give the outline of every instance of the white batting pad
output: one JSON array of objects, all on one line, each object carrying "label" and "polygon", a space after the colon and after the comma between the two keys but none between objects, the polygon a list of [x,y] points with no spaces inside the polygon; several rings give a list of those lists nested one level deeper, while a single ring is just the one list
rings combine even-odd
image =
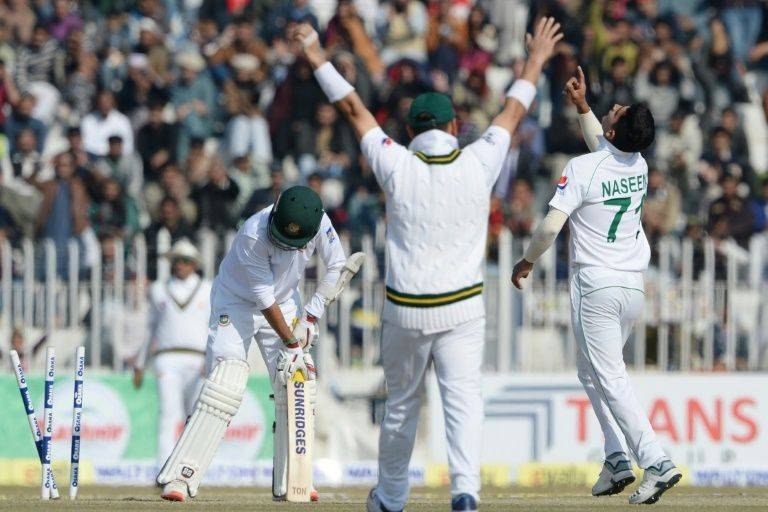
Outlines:
[{"label": "white batting pad", "polygon": [[212,459],[222,439],[230,420],[238,410],[246,387],[250,367],[246,362],[235,359],[225,359],[216,365],[204,383],[194,411],[173,451],[157,478],[158,484],[166,484],[174,480],[186,482],[190,497],[196,496],[200,482]]}]

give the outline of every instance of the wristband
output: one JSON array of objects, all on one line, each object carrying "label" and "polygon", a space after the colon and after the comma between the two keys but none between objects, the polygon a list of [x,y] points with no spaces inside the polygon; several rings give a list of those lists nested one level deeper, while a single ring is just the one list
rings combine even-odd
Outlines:
[{"label": "wristband", "polygon": [[282,340],[284,345],[288,348],[297,348],[299,345],[298,340],[294,337],[291,338],[286,340]]},{"label": "wristband", "polygon": [[323,91],[332,104],[339,101],[354,91],[354,87],[346,81],[343,77],[330,62],[326,62],[314,71],[314,75]]},{"label": "wristband", "polygon": [[521,79],[517,79],[509,89],[506,94],[507,98],[517,99],[524,107],[527,111],[529,109],[536,95],[536,88],[534,84],[526,80]]}]

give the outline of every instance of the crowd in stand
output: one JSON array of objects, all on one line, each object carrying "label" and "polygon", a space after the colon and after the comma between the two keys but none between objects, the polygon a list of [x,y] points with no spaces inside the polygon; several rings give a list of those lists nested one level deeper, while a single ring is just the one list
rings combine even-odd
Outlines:
[{"label": "crowd in stand", "polygon": [[0,237],[17,244],[24,237],[52,239],[58,249],[59,272],[67,271],[67,241],[76,238],[85,249],[119,236],[128,245],[136,234],[144,232],[152,256],[158,233],[194,239],[202,227],[221,235],[237,227],[239,221],[272,202],[283,187],[304,182],[319,192],[336,225],[357,244],[363,234],[372,233],[384,213],[382,196],[350,130],[317,86],[308,63],[301,60],[286,33],[299,21],[318,27],[336,65],[392,137],[406,142],[405,119],[410,100],[421,91],[436,90],[451,94],[457,107],[461,144],[477,137],[500,107],[503,91],[521,70],[526,29],[541,15],[553,15],[564,26],[565,38],[540,83],[537,102],[517,132],[495,190],[490,220],[490,247],[503,226],[523,238],[535,227],[567,158],[586,150],[579,133],[576,109],[563,97],[562,88],[580,64],[587,74],[590,102],[599,117],[615,103],[648,102],[657,121],[657,140],[646,156],[651,166],[647,200],[644,207],[645,227],[652,241],[669,233],[731,238],[743,246],[768,225],[768,2],[755,0],[337,0],[0,0]]}]

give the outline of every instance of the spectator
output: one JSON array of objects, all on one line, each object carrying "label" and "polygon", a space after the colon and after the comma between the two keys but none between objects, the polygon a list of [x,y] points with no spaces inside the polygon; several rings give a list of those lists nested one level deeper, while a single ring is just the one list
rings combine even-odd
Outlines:
[{"label": "spectator", "polygon": [[506,215],[506,224],[513,236],[524,237],[530,236],[534,228],[540,217],[537,212],[537,208],[531,184],[527,181],[522,179],[516,179],[511,187],[512,192],[508,204],[508,209]]},{"label": "spectator", "polygon": [[161,210],[162,202],[165,197],[169,197],[173,199],[180,210],[187,224],[194,225],[197,219],[197,208],[190,196],[191,192],[191,186],[190,184],[175,164],[167,164],[161,172],[160,181],[151,183],[145,188],[145,200],[151,219],[157,219],[162,214]]},{"label": "spectator", "polygon": [[210,170],[207,182],[202,186],[195,189],[192,194],[192,199],[196,202],[198,213],[198,227],[208,228],[221,236],[233,226],[236,217],[233,213],[235,202],[239,194],[239,188],[236,182],[230,179],[222,162],[217,158]]},{"label": "spectator", "polygon": [[709,235],[718,240],[723,240],[727,238],[733,238],[742,248],[748,248],[749,238],[753,233],[754,221],[752,209],[746,200],[739,196],[737,192],[739,183],[739,179],[730,174],[725,174],[720,181],[722,193],[709,207],[708,222],[708,228]]},{"label": "spectator", "polygon": [[92,202],[89,214],[90,221],[94,229],[99,236],[106,235],[113,238],[121,238],[128,241],[139,228],[139,217],[135,202],[129,195],[125,194],[119,181],[113,178],[105,178],[100,183],[101,187],[99,200]]},{"label": "spectator", "polygon": [[55,243],[57,259],[57,271],[60,276],[68,275],[68,243],[71,238],[81,237],[89,226],[88,217],[89,199],[82,181],[75,174],[75,166],[72,157],[69,153],[61,153],[55,157],[54,164],[55,178],[44,183],[40,187],[43,196],[36,224],[36,231],[39,239],[50,239]]},{"label": "spectator", "polygon": [[655,167],[651,167],[649,171],[647,193],[642,209],[643,223],[646,235],[653,248],[660,238],[673,233],[681,222],[682,218],[682,213],[680,192],[673,184],[668,182],[665,174]]},{"label": "spectator", "polygon": [[417,0],[394,0],[380,6],[383,12],[381,25],[378,27],[379,37],[384,47],[379,55],[386,66],[402,59],[411,59],[421,63],[426,62],[427,58],[425,34],[427,30],[428,20],[424,5]]},{"label": "spectator", "polygon": [[51,38],[47,28],[42,25],[36,25],[34,29],[32,38],[30,43],[19,51],[16,62],[15,77],[20,89],[26,91],[32,82],[41,82],[61,85],[64,80],[64,55],[57,41]]},{"label": "spectator", "polygon": [[233,159],[247,154],[251,165],[260,172],[266,174],[273,160],[272,147],[268,124],[263,116],[259,107],[260,92],[254,90],[248,101],[244,101],[238,110],[240,113],[231,118],[226,128],[226,138],[228,154]]},{"label": "spectator", "polygon": [[262,189],[258,189],[254,191],[241,211],[240,219],[245,220],[259,211],[275,202],[284,188],[284,179],[282,171],[278,169],[273,169],[271,173],[271,185]]},{"label": "spectator", "polygon": [[177,133],[177,126],[164,120],[165,105],[159,98],[155,98],[149,105],[149,114],[147,123],[139,130],[136,143],[138,152],[142,160],[145,181],[158,181],[160,171],[166,164],[176,161]]},{"label": "spectator", "polygon": [[611,60],[608,76],[602,81],[602,89],[597,104],[597,111],[601,114],[608,112],[615,104],[624,105],[630,105],[635,102],[634,93],[634,87],[632,83],[631,71],[625,57],[618,55]]},{"label": "spectator", "polygon": [[54,177],[52,170],[44,166],[40,153],[37,149],[38,145],[35,133],[31,128],[25,128],[16,133],[16,138],[11,155],[11,163],[14,178],[21,179],[31,184],[36,186],[43,182],[50,180]]},{"label": "spectator", "polygon": [[340,177],[356,157],[358,145],[348,125],[340,121],[336,110],[331,104],[323,103],[317,107],[315,122],[309,132],[300,134],[305,140],[297,143],[297,151],[300,155],[299,164],[303,178],[316,171],[332,177]]},{"label": "spectator", "polygon": [[189,150],[189,146],[192,138],[199,138],[204,139],[212,135],[213,111],[215,104],[215,89],[213,83],[204,71],[206,63],[198,52],[184,52],[177,57],[177,63],[180,69],[180,80],[171,90],[172,102],[179,120],[180,126],[177,148],[177,155],[182,159],[186,157]]},{"label": "spectator", "polygon": [[434,11],[429,18],[426,36],[426,42],[430,66],[444,72],[452,82],[455,78],[458,70],[460,55],[467,49],[468,39],[468,28],[466,16],[462,17],[454,6],[451,0],[439,0],[430,3]]},{"label": "spectator", "polygon": [[68,35],[74,30],[81,30],[83,27],[83,21],[74,10],[72,4],[69,0],[54,0],[54,15],[46,23],[52,37],[60,42],[65,41]]},{"label": "spectator", "polygon": [[215,156],[205,149],[205,141],[200,138],[193,138],[190,142],[190,151],[182,166],[184,170],[186,178],[191,185],[195,186],[204,183],[208,176],[210,169],[213,164]]},{"label": "spectator", "polygon": [[9,73],[3,60],[0,60],[0,126],[6,123],[6,115],[4,109],[5,105],[12,107],[18,103],[21,97],[18,90],[15,85],[13,80]]},{"label": "spectator", "polygon": [[15,40],[21,45],[25,45],[31,41],[37,18],[29,0],[8,0],[0,5],[0,19],[4,20],[8,25]]},{"label": "spectator", "polygon": [[85,150],[95,157],[105,156],[108,152],[109,145],[108,141],[109,137],[115,135],[121,137],[123,142],[123,150],[126,155],[134,152],[134,145],[133,132],[130,122],[126,116],[115,108],[115,96],[110,90],[102,90],[96,95],[95,110],[86,116],[82,121],[81,128]]},{"label": "spectator", "polygon": [[113,135],[108,138],[108,151],[106,155],[98,159],[94,166],[94,173],[97,180],[114,179],[119,185],[122,193],[128,196],[135,204],[139,204],[142,195],[143,179],[143,168],[141,158],[135,153],[125,153],[123,138],[118,135]]},{"label": "spectator", "polygon": [[250,158],[247,154],[242,156],[234,158],[231,166],[228,172],[229,178],[236,184],[239,191],[237,198],[232,207],[232,213],[236,216],[233,218],[239,218],[245,206],[249,199],[256,190],[261,190],[269,187],[271,180],[267,169],[260,168],[256,168],[250,163]]},{"label": "spectator", "polygon": [[275,38],[283,33],[289,25],[302,22],[309,22],[316,30],[319,27],[317,18],[311,8],[309,0],[282,0],[275,8],[271,9],[263,26],[263,37],[268,43],[272,43]]},{"label": "spectator", "polygon": [[23,130],[31,130],[34,134],[36,145],[36,150],[42,154],[47,132],[46,128],[42,122],[33,116],[33,110],[36,102],[35,97],[28,93],[24,93],[19,100],[17,105],[5,122],[4,130],[6,135],[11,143],[12,152],[19,132]]},{"label": "spectator", "polygon": [[158,248],[158,237],[161,235],[168,238],[169,245],[183,238],[191,240],[196,240],[195,234],[192,228],[183,217],[181,209],[178,202],[174,199],[170,197],[164,197],[160,203],[158,220],[152,223],[144,232],[147,245],[148,266],[147,271],[149,279],[155,279],[157,275],[157,259],[159,255]]},{"label": "spectator", "polygon": [[759,0],[722,0],[722,18],[732,42],[734,58],[740,63],[744,63],[749,51],[756,43],[763,27],[763,10]]}]

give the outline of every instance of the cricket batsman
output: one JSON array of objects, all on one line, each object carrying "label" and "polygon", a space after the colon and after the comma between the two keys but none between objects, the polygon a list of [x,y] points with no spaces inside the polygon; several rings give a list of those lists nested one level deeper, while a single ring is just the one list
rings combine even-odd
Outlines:
[{"label": "cricket batsman", "polygon": [[[335,287],[346,259],[336,232],[324,210],[320,197],[308,187],[296,186],[283,191],[276,202],[250,217],[241,227],[221,264],[213,284],[205,366],[207,375],[194,410],[180,438],[157,478],[163,488],[161,496],[165,500],[180,501],[197,495],[199,484],[215,453],[230,420],[238,410],[246,387],[249,370],[246,358],[251,342],[255,339],[269,372],[275,400],[275,423],[273,473],[273,494],[276,500],[283,500],[286,494],[287,438],[287,398],[286,383],[295,371],[301,370],[307,379],[309,409],[314,410],[316,395],[316,374],[313,361],[308,351],[317,336],[316,320],[324,314],[326,299],[335,293]],[[302,307],[298,287],[308,262],[316,250],[328,272],[318,284],[317,291]]]},{"label": "cricket batsman", "polygon": [[157,281],[151,287],[149,293],[149,336],[136,358],[134,365],[134,386],[138,389],[142,384],[147,355],[152,348],[159,401],[158,446],[158,459],[161,463],[165,461],[173,448],[179,431],[185,420],[192,412],[203,381],[205,344],[211,307],[210,301],[211,283],[199,276],[196,272],[201,262],[200,254],[194,245],[186,239],[180,239],[164,256],[171,262],[171,278],[165,282]]},{"label": "cricket batsman", "polygon": [[480,462],[482,417],[481,374],[485,321],[482,278],[491,191],[509,148],[511,136],[533,100],[541,70],[562,35],[554,18],[543,18],[529,41],[530,54],[521,76],[509,89],[503,110],[478,140],[462,149],[456,140],[457,124],[451,98],[441,93],[425,93],[415,98],[410,107],[407,129],[412,138],[408,148],[394,141],[379,126],[354,89],[327,60],[316,33],[307,23],[299,26],[294,34],[323,91],[352,125],[377,180],[386,195],[387,228],[386,235],[387,265],[381,353],[388,393],[379,442],[379,481],[367,499],[368,512],[391,512],[403,510],[409,494],[408,467],[414,444],[426,370],[433,362],[440,388],[445,416],[453,511],[477,511],[480,487]]},{"label": "cricket batsman", "polygon": [[649,422],[632,389],[623,359],[622,350],[644,305],[644,274],[650,258],[650,248],[641,224],[641,214],[648,183],[648,166],[640,152],[650,146],[655,136],[654,120],[648,107],[642,103],[629,106],[615,105],[599,122],[588,106],[585,97],[586,85],[582,70],[578,67],[578,79],[572,78],[566,85],[566,93],[577,107],[584,138],[592,152],[570,160],[559,181],[547,215],[535,231],[523,257],[513,268],[512,283],[519,289],[538,259],[554,241],[564,224],[569,219],[571,276],[570,280],[572,324],[578,347],[577,363],[579,376],[599,421],[604,436],[605,462],[591,493],[596,496],[617,494],[634,481],[629,454],[644,470],[643,481],[629,497],[629,504],[654,504],[664,492],[680,481],[681,473],[663,451]]}]

